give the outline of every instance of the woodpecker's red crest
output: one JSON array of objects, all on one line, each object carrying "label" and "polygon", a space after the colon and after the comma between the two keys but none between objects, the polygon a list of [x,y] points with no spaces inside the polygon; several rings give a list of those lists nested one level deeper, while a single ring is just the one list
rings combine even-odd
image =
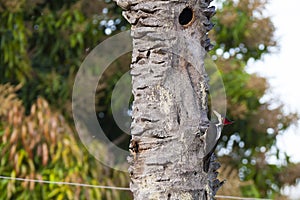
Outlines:
[{"label": "woodpecker's red crest", "polygon": [[225,125],[229,125],[234,123],[234,121],[231,121],[229,120],[225,117],[224,116],[223,123]]}]

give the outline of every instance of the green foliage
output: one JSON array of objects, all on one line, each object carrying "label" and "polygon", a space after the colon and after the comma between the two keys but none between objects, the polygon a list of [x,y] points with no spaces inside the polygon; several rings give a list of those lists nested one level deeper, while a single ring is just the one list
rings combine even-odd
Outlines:
[{"label": "green foliage", "polygon": [[242,185],[241,190],[244,196],[248,196],[254,198],[259,198],[260,196],[258,190],[255,185],[246,185],[248,186],[243,186]]},{"label": "green foliage", "polygon": [[[21,100],[14,93],[4,97],[5,92],[11,92],[12,88],[7,85],[2,89],[3,95],[1,100],[0,120],[1,163],[0,174],[9,176],[59,181],[66,181],[100,185],[114,185],[127,187],[129,179],[126,174],[106,169],[84,150],[83,146],[78,143],[69,128],[63,131],[59,130],[48,130],[49,120],[55,120],[63,126],[68,127],[66,123],[71,121],[71,93],[73,85],[74,77],[85,55],[99,43],[106,38],[104,32],[108,29],[113,31],[124,28],[124,22],[120,20],[120,16],[112,16],[112,11],[120,13],[121,9],[114,4],[108,4],[102,1],[95,0],[65,1],[54,1],[36,0],[22,1],[14,0],[10,1],[0,0],[0,19],[1,23],[0,30],[0,84],[9,82],[15,84],[22,83],[23,87],[17,92]],[[1,188],[0,199],[7,199],[125,199],[129,197],[128,193],[96,189],[87,189],[70,186],[31,184],[4,180],[0,182]],[[56,119],[52,119],[51,109],[43,98],[47,99],[51,106],[65,115],[68,120],[62,122],[60,114],[54,113]],[[18,124],[11,124],[10,118],[4,117],[14,107],[16,112],[9,115],[20,116]],[[100,153],[107,157],[104,146],[98,143],[94,145],[101,149]],[[32,143],[24,144],[22,133],[32,139]],[[49,140],[47,134],[58,137],[55,141]],[[15,142],[10,142],[11,135],[17,138]],[[29,126],[34,126],[34,130],[29,130]],[[105,7],[108,11],[102,12]],[[32,138],[33,132],[36,137]],[[39,101],[42,107],[38,106]]]},{"label": "green foliage", "polygon": [[[19,1],[14,0],[10,1],[0,0],[0,19],[1,23],[0,30],[1,39],[0,44],[0,83],[23,83],[24,85],[19,93],[25,105],[27,111],[36,99],[38,95],[45,97],[51,105],[64,111],[65,114],[70,113],[70,105],[72,85],[74,77],[85,55],[102,40],[106,38],[104,32],[107,28],[113,30],[122,28],[124,25],[118,17],[110,18],[110,11],[103,15],[101,11],[106,8],[120,12],[114,4],[108,4],[104,2],[95,0],[90,1],[86,0],[76,1],[72,0],[66,1],[47,1],[41,0]],[[113,24],[107,22],[113,19]]]},{"label": "green foliage", "polygon": [[231,0],[227,1],[217,2],[221,3],[222,10],[216,14],[214,19],[215,27],[212,31],[213,39],[215,43],[215,49],[221,48],[226,52],[235,52],[237,58],[241,60],[241,55],[243,60],[247,62],[251,57],[256,60],[261,58],[262,54],[269,52],[270,47],[275,47],[276,43],[273,37],[275,28],[269,17],[264,16],[264,12],[266,1],[264,0],[256,0],[252,1],[246,0],[242,0],[236,1]]},{"label": "green foliage", "polygon": [[[227,163],[239,168],[241,180],[253,180],[255,184],[252,189],[248,188],[242,189],[244,195],[252,197],[256,196],[265,197],[267,196],[272,197],[279,192],[284,183],[276,177],[281,173],[285,166],[277,166],[268,164],[266,160],[267,156],[266,154],[275,149],[278,159],[279,157],[279,150],[276,146],[276,136],[285,130],[299,118],[296,113],[284,113],[283,106],[280,102],[262,102],[261,100],[269,89],[266,79],[255,74],[250,74],[246,72],[245,67],[250,59],[255,60],[261,59],[264,54],[269,53],[271,49],[277,49],[275,39],[273,36],[275,29],[269,16],[262,15],[267,1],[259,0],[252,1],[248,0],[242,0],[236,1],[231,0],[219,2],[223,8],[219,11],[214,19],[216,25],[211,35],[216,44],[214,51],[210,52],[212,57],[221,71],[226,91],[228,105],[227,116],[235,121],[234,125],[223,130],[223,137],[219,148],[226,148],[229,152],[225,153],[232,159]],[[289,158],[285,155],[284,159],[287,164],[289,163]],[[275,103],[280,105],[276,107],[270,105]],[[259,195],[255,191],[259,190]]]},{"label": "green foliage", "polygon": [[[28,41],[27,38],[28,34],[24,20],[24,17],[18,8],[23,4],[21,0],[17,6],[17,8],[7,6],[7,10],[5,11],[0,8],[1,21],[0,32],[1,39],[0,44],[0,78],[1,82],[7,82],[9,78],[9,80],[13,82],[20,81],[24,81],[29,76],[30,68],[30,62],[29,58],[27,54],[27,45]],[[10,4],[7,1],[6,4]]]},{"label": "green foliage", "polygon": [[[105,168],[92,157],[82,146],[78,144],[71,130],[59,113],[54,112],[50,109],[48,104],[44,99],[40,98],[32,105],[29,116],[24,115],[24,108],[20,103],[15,94],[16,88],[6,85],[4,86],[0,85],[0,89],[7,88],[10,92],[0,93],[0,99],[16,99],[13,101],[7,101],[6,107],[2,109],[0,132],[0,150],[1,154],[0,161],[0,174],[6,176],[42,180],[71,182],[98,185],[113,185],[126,187],[128,178],[126,174],[113,172]],[[125,192],[112,192],[108,190],[78,187],[66,185],[50,184],[41,184],[30,182],[20,182],[13,180],[0,180],[0,198],[3,199],[126,199],[130,197],[130,194]],[[105,155],[109,155],[102,147],[103,151],[98,153]],[[101,147],[104,144],[98,143],[97,146]]]}]

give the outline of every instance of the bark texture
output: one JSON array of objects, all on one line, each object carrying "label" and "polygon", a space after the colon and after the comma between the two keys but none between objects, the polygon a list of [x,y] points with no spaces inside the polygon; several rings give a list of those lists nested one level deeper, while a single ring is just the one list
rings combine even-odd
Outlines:
[{"label": "bark texture", "polygon": [[181,199],[212,199],[221,183],[216,179],[219,165],[212,158],[208,173],[203,171],[203,162],[205,141],[203,139],[203,135],[209,124],[208,115],[208,78],[204,68],[204,63],[205,50],[210,50],[212,46],[206,34],[213,26],[210,20],[215,11],[213,7],[209,7],[210,0],[171,0],[167,1],[159,0],[118,0],[117,4],[125,10],[123,15],[132,26],[133,47],[131,71],[134,97],[133,110],[133,118],[131,130],[132,138],[130,146],[131,155],[128,159],[130,166],[129,171],[131,178],[131,183],[130,187],[136,200],[157,199]]}]

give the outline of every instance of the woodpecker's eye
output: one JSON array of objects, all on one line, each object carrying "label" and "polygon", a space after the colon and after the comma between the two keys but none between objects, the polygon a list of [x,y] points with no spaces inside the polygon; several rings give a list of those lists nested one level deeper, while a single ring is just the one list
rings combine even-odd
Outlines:
[{"label": "woodpecker's eye", "polygon": [[191,8],[187,7],[186,8],[185,7],[181,13],[180,12],[179,19],[179,23],[182,25],[186,25],[190,23],[192,21],[193,17],[194,13],[193,15],[193,10]]}]

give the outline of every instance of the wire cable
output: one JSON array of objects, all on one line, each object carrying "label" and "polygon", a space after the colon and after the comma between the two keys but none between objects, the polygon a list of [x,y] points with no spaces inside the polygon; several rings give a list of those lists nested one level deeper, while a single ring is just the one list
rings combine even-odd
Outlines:
[{"label": "wire cable", "polygon": [[[86,184],[70,182],[53,181],[43,180],[33,179],[21,178],[17,178],[5,176],[1,176],[0,174],[0,179],[9,180],[25,181],[29,182],[42,183],[50,184],[65,185],[78,186],[83,187],[98,188],[102,189],[121,190],[130,191],[130,188],[122,187],[109,186],[105,186]],[[246,200],[270,200],[272,199],[259,198],[255,198],[241,197],[231,196],[217,195],[214,197],[219,198],[227,199]]]},{"label": "wire cable", "polygon": [[4,176],[0,176],[0,179],[12,180],[23,181],[39,183],[53,184],[64,185],[79,186],[83,187],[100,188],[104,189],[121,190],[130,190],[130,188],[121,187],[107,186],[103,186],[87,184],[78,183],[70,182],[51,181],[45,180],[32,179],[22,178],[16,178]]}]

